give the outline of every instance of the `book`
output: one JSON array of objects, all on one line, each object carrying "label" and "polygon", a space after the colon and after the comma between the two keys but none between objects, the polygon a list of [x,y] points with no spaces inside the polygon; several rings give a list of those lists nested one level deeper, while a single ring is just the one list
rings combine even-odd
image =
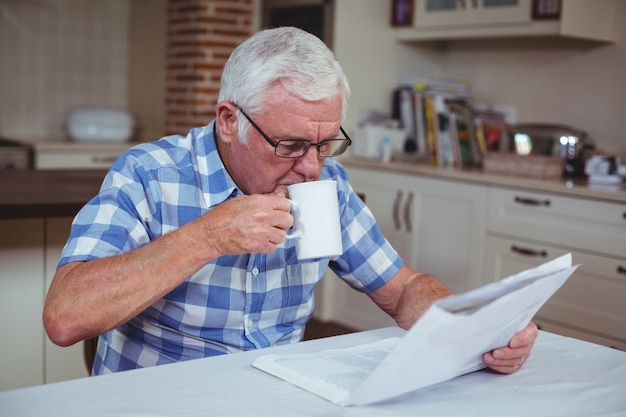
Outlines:
[{"label": "book", "polygon": [[509,146],[507,134],[507,125],[503,114],[495,111],[485,110],[474,110],[474,123],[477,139],[481,150],[484,155],[489,152],[507,152]]},{"label": "book", "polygon": [[415,76],[417,77],[400,77],[397,84],[401,87],[410,87],[417,91],[442,94],[446,94],[458,96],[469,97],[470,95],[470,88],[469,81],[463,78],[457,77],[445,77],[441,76],[425,77]]},{"label": "book", "polygon": [[510,339],[527,325],[538,310],[563,284],[573,273],[579,265],[572,266],[572,254],[567,254],[546,263],[464,293],[452,295],[433,303],[428,309],[403,336],[345,348],[305,354],[269,354],[258,357],[252,362],[252,366],[341,406],[362,405],[383,401],[484,368],[482,357],[484,353],[507,344]]},{"label": "book", "polygon": [[415,134],[417,145],[417,149],[419,154],[423,156],[428,155],[429,151],[427,143],[426,130],[424,116],[424,99],[422,94],[417,91],[413,91],[413,109],[415,130]]},{"label": "book", "polygon": [[406,136],[405,153],[414,153],[422,157],[428,157],[433,165],[454,165],[452,153],[456,144],[449,139],[449,131],[448,111],[440,105],[441,100],[454,99],[460,99],[469,100],[470,94],[469,85],[466,80],[460,78],[444,77],[404,77],[399,80],[398,87],[393,91],[392,110],[392,117],[398,120]]},{"label": "book", "polygon": [[439,128],[434,104],[433,97],[428,95],[423,97],[425,128],[426,143],[428,144],[428,152],[430,159],[432,165],[439,165],[440,153],[439,146],[437,137]]},{"label": "book", "polygon": [[441,95],[434,95],[433,99],[435,115],[434,115],[436,122],[437,128],[435,131],[438,146],[437,147],[438,152],[437,156],[438,166],[453,166],[455,159],[453,146],[452,142],[449,113],[446,105],[445,98]]},{"label": "book", "polygon": [[460,167],[477,166],[481,165],[484,152],[482,148],[475,128],[474,115],[471,105],[463,100],[447,100],[447,104],[450,114],[451,133],[453,143],[458,149],[458,159],[455,165]]}]

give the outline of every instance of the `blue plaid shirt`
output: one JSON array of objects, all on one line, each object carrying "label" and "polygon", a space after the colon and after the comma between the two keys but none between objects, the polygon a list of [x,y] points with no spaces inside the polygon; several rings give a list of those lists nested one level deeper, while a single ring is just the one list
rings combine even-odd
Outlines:
[{"label": "blue plaid shirt", "polygon": [[[128,322],[100,336],[93,373],[100,374],[300,341],[306,324],[314,309],[313,289],[329,268],[358,291],[370,292],[379,288],[400,269],[402,260],[382,235],[371,213],[350,187],[344,168],[332,158],[326,158],[320,178],[337,180],[344,254],[338,257],[301,261],[296,258],[294,240],[286,240],[272,253],[221,257],[205,266],[168,294]],[[76,216],[59,264],[108,257],[131,251],[201,216],[229,198],[242,194],[224,167],[216,147],[212,122],[208,126],[192,129],[186,137],[172,136],[135,146],[119,158],[110,169],[98,194]]]}]

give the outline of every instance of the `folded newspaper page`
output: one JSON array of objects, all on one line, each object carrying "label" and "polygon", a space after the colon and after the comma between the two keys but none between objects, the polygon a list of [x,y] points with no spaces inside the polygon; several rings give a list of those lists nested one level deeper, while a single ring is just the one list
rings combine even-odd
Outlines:
[{"label": "folded newspaper page", "polygon": [[268,354],[255,359],[252,366],[300,387],[341,406],[368,404],[384,400],[484,368],[483,353],[508,344],[509,340],[526,326],[542,305],[555,293],[579,266],[572,266],[571,254],[567,254],[539,266],[461,294],[452,295],[433,304],[403,337],[397,337],[346,348],[305,354]]}]

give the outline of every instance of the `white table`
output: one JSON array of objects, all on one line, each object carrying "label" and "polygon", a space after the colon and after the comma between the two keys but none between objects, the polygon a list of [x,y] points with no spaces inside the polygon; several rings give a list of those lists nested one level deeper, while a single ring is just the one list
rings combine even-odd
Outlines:
[{"label": "white table", "polygon": [[0,416],[64,416],[126,416],[130,417],[167,416],[183,417],[190,416],[369,416],[393,415],[430,416],[589,416],[626,416],[626,352],[552,334],[541,332],[531,357],[523,369],[510,376],[481,371],[413,392],[389,401],[369,406],[342,408],[251,367],[250,363],[257,356],[271,352],[308,352],[348,346],[403,334],[399,327],[376,330],[299,343],[294,345],[209,358],[10,391],[0,392]]}]

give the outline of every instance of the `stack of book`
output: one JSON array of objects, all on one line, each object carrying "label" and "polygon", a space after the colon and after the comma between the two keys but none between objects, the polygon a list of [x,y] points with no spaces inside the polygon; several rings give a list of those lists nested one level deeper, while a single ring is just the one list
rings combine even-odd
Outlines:
[{"label": "stack of book", "polygon": [[429,160],[434,166],[475,167],[481,166],[483,155],[490,151],[498,151],[505,144],[506,128],[503,114],[491,111],[476,111],[472,104],[469,85],[465,80],[445,78],[414,78],[401,80],[394,94],[394,103],[393,116],[400,121],[406,137],[405,153],[414,153]]}]

